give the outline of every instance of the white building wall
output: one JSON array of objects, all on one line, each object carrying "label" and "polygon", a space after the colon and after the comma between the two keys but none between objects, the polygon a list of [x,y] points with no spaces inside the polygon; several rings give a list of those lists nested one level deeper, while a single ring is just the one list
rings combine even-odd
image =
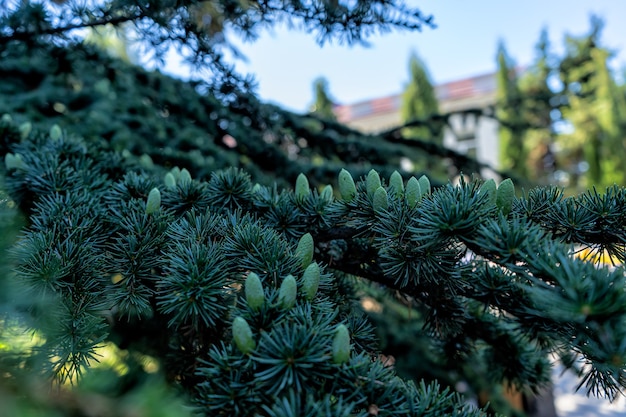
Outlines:
[{"label": "white building wall", "polygon": [[[477,132],[477,136],[479,139],[476,156],[479,161],[487,164],[495,169],[499,169],[499,151],[498,128],[498,123],[495,119],[488,117],[481,117]],[[482,175],[487,178],[494,178],[495,176],[493,172],[491,173],[483,172]]]},{"label": "white building wall", "polygon": [[[491,73],[454,81],[436,86],[436,91],[439,102],[439,109],[442,114],[450,114],[449,121],[450,127],[445,128],[443,144],[448,148],[464,154],[468,154],[483,163],[495,169],[499,169],[499,159],[498,122],[491,117],[473,114],[463,114],[464,111],[493,111],[492,107],[496,102],[496,77]],[[379,132],[402,124],[400,113],[401,95],[393,95],[349,105],[336,106],[335,110],[339,121],[364,132]],[[484,170],[480,174],[485,178],[496,178],[495,173],[490,170]]]},{"label": "white building wall", "polygon": [[[443,141],[444,146],[448,148],[464,154],[469,154],[474,157],[480,162],[486,164],[495,169],[498,168],[499,147],[498,134],[498,123],[493,118],[471,114],[452,114],[449,119],[449,126],[445,129]],[[494,173],[489,170],[484,170],[480,174],[485,178],[490,178],[495,177]]]}]

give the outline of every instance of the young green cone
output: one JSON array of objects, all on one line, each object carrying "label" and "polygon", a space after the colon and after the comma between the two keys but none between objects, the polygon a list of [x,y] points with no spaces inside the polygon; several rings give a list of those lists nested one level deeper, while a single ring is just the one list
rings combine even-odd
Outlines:
[{"label": "young green cone", "polygon": [[394,171],[391,175],[389,181],[390,188],[393,189],[394,196],[398,198],[402,196],[404,192],[404,188],[403,179],[401,175],[398,171]]},{"label": "young green cone", "polygon": [[295,255],[301,260],[301,264],[302,268],[306,268],[312,261],[314,252],[314,242],[311,234],[306,232],[300,239],[296,248]]},{"label": "young green cone", "polygon": [[320,197],[324,199],[329,201],[332,200],[333,196],[333,187],[330,185],[326,185],[322,190],[321,194],[320,192]]},{"label": "young green cone", "polygon": [[59,126],[55,124],[50,128],[49,135],[51,140],[55,141],[60,139],[62,135],[62,131],[60,127]]},{"label": "young green cone", "polygon": [[27,167],[26,163],[23,160],[20,154],[19,153],[13,154],[8,152],[5,156],[5,167],[7,171],[9,171],[13,169],[26,169]]},{"label": "young green cone", "polygon": [[347,363],[349,361],[351,348],[350,343],[350,339],[349,332],[347,328],[344,324],[339,324],[336,329],[335,334],[333,341],[332,348],[332,352],[333,362],[339,364]]},{"label": "young green cone", "polygon": [[179,167],[175,166],[170,171],[170,172],[174,177],[176,181],[177,179],[177,182],[180,178],[181,171]]},{"label": "young green cone", "polygon": [[303,290],[306,300],[312,301],[315,297],[317,293],[319,285],[320,279],[320,269],[317,263],[313,262],[306,268],[303,274]]},{"label": "young green cone", "polygon": [[422,196],[422,191],[419,182],[415,177],[411,177],[408,181],[406,186],[405,193],[405,199],[410,208],[414,208],[420,200]]},{"label": "young green cone", "polygon": [[176,189],[176,179],[172,173],[170,172],[169,172],[165,175],[164,180],[164,181],[166,188],[171,190]]},{"label": "young green cone", "polygon": [[423,196],[427,194],[430,194],[431,190],[431,185],[429,180],[427,176],[423,175],[418,179],[422,195],[420,196]]},{"label": "young green cone", "polygon": [[142,154],[139,159],[139,164],[143,167],[147,169],[153,169],[154,167],[154,163],[150,155],[146,154]]},{"label": "young green cone", "polygon": [[244,318],[240,317],[236,317],[233,322],[232,328],[233,338],[237,347],[242,353],[247,354],[251,352],[256,347],[256,343],[253,338],[252,332],[248,324]]},{"label": "young green cone", "polygon": [[297,290],[297,284],[295,279],[292,275],[288,275],[283,281],[280,287],[278,301],[281,306],[286,309],[292,308],[296,304]]},{"label": "young green cone", "polygon": [[487,194],[486,201],[489,205],[496,205],[496,189],[497,189],[495,181],[493,179],[489,179],[483,183],[479,189],[479,194]]},{"label": "young green cone", "polygon": [[344,201],[349,202],[355,198],[356,194],[356,186],[352,177],[350,173],[347,170],[343,169],[340,172],[338,179],[338,185],[341,197]]},{"label": "young green cone", "polygon": [[180,171],[180,175],[179,180],[181,184],[186,184],[191,183],[192,179],[189,171],[185,168],[184,168]]},{"label": "young green cone", "polygon": [[373,198],[373,205],[374,211],[378,212],[379,211],[388,209],[388,195],[385,189],[381,185],[375,192]]},{"label": "young green cone", "polygon": [[254,272],[250,272],[247,277],[245,283],[245,295],[247,303],[249,307],[255,310],[260,309],[263,305],[265,301],[265,297],[263,288],[262,283],[258,275]]},{"label": "young green cone", "polygon": [[25,122],[19,126],[19,130],[21,135],[22,140],[26,139],[30,134],[32,130],[32,123],[30,122]]},{"label": "young green cone", "polygon": [[504,215],[508,215],[510,213],[515,195],[515,188],[512,179],[508,178],[501,182],[496,192],[496,203],[497,207],[501,210]]},{"label": "young green cone", "polygon": [[376,191],[380,186],[381,188],[381,182],[379,174],[373,169],[371,169],[368,174],[366,180],[366,187],[368,196],[373,196]]},{"label": "young green cone", "polygon": [[146,214],[151,214],[158,211],[160,209],[161,201],[161,195],[159,189],[155,187],[150,192],[148,196],[145,210]]},{"label": "young green cone", "polygon": [[301,201],[305,198],[310,194],[310,188],[308,178],[302,173],[298,175],[296,182],[295,191],[296,200]]}]

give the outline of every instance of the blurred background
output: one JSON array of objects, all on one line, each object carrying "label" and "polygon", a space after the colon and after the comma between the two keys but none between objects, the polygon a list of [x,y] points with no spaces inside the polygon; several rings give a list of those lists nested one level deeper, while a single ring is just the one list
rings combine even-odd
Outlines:
[{"label": "blurred background", "polygon": [[[409,80],[408,61],[412,52],[416,52],[426,64],[435,84],[441,84],[487,73],[495,73],[497,66],[496,56],[499,42],[503,42],[518,66],[530,66],[537,59],[535,48],[543,29],[547,31],[551,52],[561,57],[565,52],[565,40],[567,36],[580,36],[590,33],[590,15],[598,15],[604,22],[600,43],[613,54],[609,62],[609,67],[621,76],[626,65],[626,30],[622,22],[626,12],[626,3],[618,0],[595,1],[589,0],[560,0],[546,1],[532,0],[519,4],[490,0],[480,0],[469,3],[461,0],[438,1],[434,0],[411,0],[406,3],[434,17],[435,29],[424,27],[421,32],[395,32],[372,35],[368,46],[357,45],[349,48],[345,45],[329,42],[321,46],[309,34],[279,26],[264,32],[254,42],[243,42],[236,38],[232,38],[248,61],[237,62],[238,71],[255,74],[258,84],[258,93],[264,99],[296,111],[307,111],[311,103],[311,84],[317,77],[325,77],[337,102],[344,105],[400,93]],[[175,59],[167,67],[174,72],[178,69]]]},{"label": "blurred background", "polygon": [[[573,194],[593,186],[601,187],[625,183],[626,149],[624,142],[626,127],[626,31],[621,20],[626,14],[626,3],[619,1],[528,1],[520,4],[492,1],[426,1],[407,3],[434,17],[435,28],[424,27],[420,33],[398,32],[375,34],[367,42],[349,47],[335,43],[318,44],[313,36],[283,25],[259,33],[258,39],[248,42],[229,36],[242,58],[233,60],[237,71],[254,75],[260,99],[297,112],[316,111],[322,115],[327,104],[326,115],[366,133],[382,132],[417,118],[427,118],[433,114],[449,114],[448,126],[434,136],[445,146],[473,157],[494,168],[513,173],[536,184],[557,184]],[[166,59],[165,72],[187,78],[189,72],[174,52]],[[424,138],[424,132],[414,131],[415,137]]]}]

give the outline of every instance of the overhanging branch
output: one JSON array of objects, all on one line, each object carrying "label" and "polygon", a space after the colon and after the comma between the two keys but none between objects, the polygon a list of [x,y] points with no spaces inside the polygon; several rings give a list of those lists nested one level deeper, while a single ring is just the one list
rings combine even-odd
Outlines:
[{"label": "overhanging branch", "polygon": [[116,26],[120,25],[127,22],[139,20],[147,16],[145,13],[141,12],[135,15],[117,16],[110,16],[90,21],[69,24],[64,26],[52,27],[45,29],[29,31],[15,31],[8,35],[4,35],[0,36],[0,44],[5,44],[12,41],[27,41],[39,36],[60,35],[75,30],[102,26],[110,24]]}]

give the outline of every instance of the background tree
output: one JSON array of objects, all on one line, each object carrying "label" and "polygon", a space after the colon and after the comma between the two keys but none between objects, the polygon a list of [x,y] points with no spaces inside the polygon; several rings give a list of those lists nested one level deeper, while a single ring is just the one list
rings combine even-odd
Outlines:
[{"label": "background tree", "polygon": [[[609,68],[610,51],[601,45],[602,19],[592,16],[590,33],[579,37],[567,36],[565,40],[565,55],[558,58],[549,52],[547,32],[543,31],[537,47],[537,60],[526,69],[518,80],[510,77],[512,64],[507,60],[503,48],[499,56],[499,97],[497,115],[502,124],[501,135],[504,167],[534,167],[526,173],[533,179],[540,182],[560,182],[574,191],[589,185],[605,186],[624,182],[624,171],[621,167],[626,157],[623,153],[624,123],[624,102],[618,80]],[[507,145],[511,141],[518,144],[513,146]]]},{"label": "background tree", "polygon": [[497,110],[496,115],[500,124],[499,133],[499,143],[502,168],[514,171],[523,177],[527,177],[527,169],[528,149],[524,139],[527,127],[523,119],[521,110],[523,103],[518,83],[517,68],[507,53],[503,41],[498,45],[497,60],[498,65],[497,76]]},{"label": "background tree", "polygon": [[[401,110],[401,120],[405,123],[427,120],[434,116],[439,114],[439,105],[431,79],[425,64],[414,52],[409,59],[409,70],[410,76],[409,81],[402,95]],[[442,144],[443,136],[443,126],[436,123],[423,123],[423,126],[418,126],[405,129],[405,135],[409,138],[416,138]]]},{"label": "background tree", "polygon": [[333,109],[334,103],[330,97],[328,89],[329,89],[327,81],[323,76],[314,81],[313,87],[314,93],[314,103],[311,107],[311,112],[321,118],[331,120],[337,120]]},{"label": "background tree", "polygon": [[[409,81],[402,95],[400,111],[402,123],[411,125],[402,129],[403,135],[410,139],[416,139],[440,145],[443,143],[443,136],[445,123],[443,118],[439,117],[439,106],[434,87],[425,64],[414,52],[409,59],[409,70],[410,76]],[[455,175],[448,171],[443,164],[427,156],[411,161],[415,166],[422,169],[435,178],[444,178]]]},{"label": "background tree", "polygon": [[528,67],[524,69],[518,81],[521,101],[518,105],[518,110],[521,114],[525,127],[523,140],[528,150],[528,160],[524,163],[529,169],[525,170],[529,179],[541,184],[549,184],[555,182],[553,175],[556,169],[556,158],[554,150],[555,133],[554,124],[560,117],[553,117],[553,111],[559,113],[558,104],[561,96],[550,87],[550,80],[556,77],[554,65],[556,58],[551,52],[547,28],[543,29],[536,47],[536,57],[534,62]]},{"label": "background tree", "polygon": [[617,101],[617,86],[608,66],[609,50],[600,46],[600,39],[603,22],[599,18],[592,16],[590,33],[582,37],[566,36],[566,54],[559,66],[560,78],[567,93],[568,103],[563,110],[563,117],[571,123],[572,132],[561,137],[570,160],[576,167],[572,169],[575,180],[580,176],[580,168],[587,170],[586,175],[590,184],[606,185],[614,182],[623,183],[625,179],[623,169],[619,168],[625,159],[623,143],[624,132],[620,128],[619,115],[623,105]]}]

